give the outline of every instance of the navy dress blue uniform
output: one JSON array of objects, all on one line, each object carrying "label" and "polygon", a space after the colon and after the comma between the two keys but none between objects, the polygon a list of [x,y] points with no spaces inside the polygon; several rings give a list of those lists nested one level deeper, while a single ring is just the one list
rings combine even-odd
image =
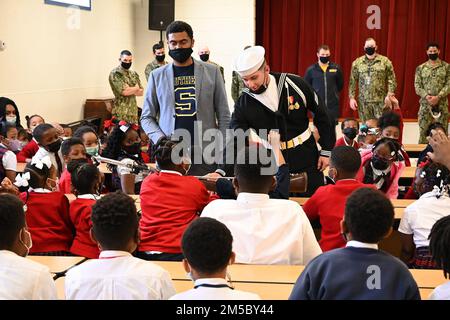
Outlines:
[{"label": "navy dress blue uniform", "polygon": [[[324,176],[317,168],[319,156],[329,157],[335,142],[331,133],[332,129],[327,111],[315,92],[300,76],[289,74],[271,73],[277,83],[279,101],[278,110],[274,111],[264,105],[248,89],[244,89],[243,93],[235,105],[230,125],[232,129],[241,129],[245,131],[251,128],[255,129],[258,134],[260,129],[273,130],[279,130],[283,147],[284,142],[283,154],[289,166],[290,173],[308,172],[308,192],[302,196],[311,196],[317,188],[324,184]],[[309,129],[309,122],[308,111],[314,115],[314,124],[318,129],[320,136],[319,144],[322,148],[320,155],[316,143],[312,134],[304,141],[298,141],[292,145],[293,139],[305,134]],[[267,137],[260,137],[266,140]]]}]

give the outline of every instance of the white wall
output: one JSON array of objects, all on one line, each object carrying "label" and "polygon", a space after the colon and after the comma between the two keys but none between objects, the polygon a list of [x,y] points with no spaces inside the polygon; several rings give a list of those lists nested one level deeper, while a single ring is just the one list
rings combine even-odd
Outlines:
[{"label": "white wall", "polygon": [[[247,45],[253,45],[255,41],[255,0],[223,0],[219,1],[203,0],[175,0],[175,20],[181,20],[190,24],[193,28],[195,44],[193,57],[199,60],[198,51],[202,45],[206,45],[210,48],[211,54],[210,59],[224,67],[226,86],[231,110],[234,105],[231,95],[231,85],[232,63],[236,55]],[[135,69],[140,75],[145,84],[144,75],[145,66],[154,59],[152,52],[152,46],[160,40],[160,31],[148,31],[148,0],[140,0],[135,5]],[[167,61],[172,61],[168,55],[168,49],[165,32],[162,38],[165,44]],[[142,104],[142,99],[138,99]]]},{"label": "white wall", "polygon": [[[123,48],[134,50],[134,11],[131,5],[134,0],[92,0],[93,7],[92,11],[75,10],[57,6],[46,5],[43,0],[0,0],[0,39],[7,43],[7,50],[0,53],[0,96],[6,96],[16,101],[24,121],[24,115],[37,113],[42,115],[48,121],[69,122],[81,119],[83,107],[86,98],[112,97],[108,81],[109,72],[118,64],[119,53]],[[77,26],[79,20],[79,28],[71,29],[71,26]]]}]

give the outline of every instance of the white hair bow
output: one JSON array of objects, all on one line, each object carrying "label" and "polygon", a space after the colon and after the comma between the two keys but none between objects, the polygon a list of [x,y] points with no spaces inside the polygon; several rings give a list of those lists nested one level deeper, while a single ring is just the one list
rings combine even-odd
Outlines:
[{"label": "white hair bow", "polygon": [[27,187],[29,186],[30,174],[31,173],[27,172],[21,175],[19,174],[17,175],[15,180],[14,185],[20,188],[21,187]]},{"label": "white hair bow", "polygon": [[39,159],[33,158],[32,162],[30,163],[33,165],[37,168],[41,170],[42,170],[44,165],[46,165],[48,169],[50,169],[52,165],[52,164],[51,160],[49,156],[46,156],[41,159]]}]

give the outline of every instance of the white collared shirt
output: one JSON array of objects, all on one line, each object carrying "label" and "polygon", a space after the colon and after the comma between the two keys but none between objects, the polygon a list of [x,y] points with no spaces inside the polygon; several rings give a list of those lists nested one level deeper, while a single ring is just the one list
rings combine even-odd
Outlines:
[{"label": "white collared shirt", "polygon": [[30,193],[31,192],[40,193],[50,193],[53,192],[49,190],[44,188],[38,188],[32,189],[34,188],[29,188]]},{"label": "white collared shirt", "polygon": [[[2,158],[2,163],[4,170],[8,170],[12,171],[17,172],[17,160],[16,155],[11,151],[9,150],[5,152]],[[0,146],[6,149],[8,148],[5,145],[0,143]]]},{"label": "white collared shirt", "polygon": [[378,244],[374,244],[359,242],[361,241],[352,240],[347,242],[346,247],[363,248],[378,250]]},{"label": "white collared shirt", "polygon": [[450,281],[447,282],[435,288],[429,297],[429,300],[450,300]]},{"label": "white collared shirt", "polygon": [[270,81],[267,89],[264,93],[260,94],[254,94],[250,93],[250,95],[256,99],[269,109],[274,112],[278,111],[279,107],[279,101],[278,90],[276,80],[273,75],[269,75],[270,79]]},{"label": "white collared shirt", "polygon": [[78,199],[95,200],[96,201],[100,199],[101,197],[97,195],[93,194],[85,194],[77,196]]},{"label": "white collared shirt", "polygon": [[317,241],[310,223],[303,210],[299,204],[291,200],[270,199],[267,194],[239,193],[237,200],[216,200],[207,205],[200,216],[213,218],[225,224],[230,230],[233,236],[233,250],[236,254],[236,263],[259,264],[278,264],[305,265],[316,256],[322,253]]},{"label": "white collared shirt", "polygon": [[133,257],[130,253],[121,251],[101,251],[99,259],[90,260],[68,271],[65,281],[65,295],[67,300],[166,300],[176,293],[169,274],[167,271],[151,262],[143,260]]},{"label": "white collared shirt", "polygon": [[171,174],[180,175],[178,176],[183,176],[183,174],[181,174],[181,173],[177,171],[167,170],[160,170],[161,173]]},{"label": "white collared shirt", "polygon": [[261,300],[261,298],[256,294],[237,290],[233,290],[229,285],[225,279],[218,278],[214,278],[206,279],[197,279],[194,284],[194,289],[189,290],[178,294],[170,298],[169,300]]},{"label": "white collared shirt", "polygon": [[405,210],[399,226],[398,231],[404,234],[413,234],[413,237],[416,248],[429,246],[429,242],[428,237],[433,226],[438,220],[446,216],[450,215],[450,199],[448,195],[442,195],[438,200],[436,197],[436,193],[433,191],[423,195],[416,201],[407,207]]},{"label": "white collared shirt", "polygon": [[13,252],[5,250],[0,250],[0,300],[53,300],[57,299],[56,288],[49,269],[45,266],[28,259],[19,256]]}]

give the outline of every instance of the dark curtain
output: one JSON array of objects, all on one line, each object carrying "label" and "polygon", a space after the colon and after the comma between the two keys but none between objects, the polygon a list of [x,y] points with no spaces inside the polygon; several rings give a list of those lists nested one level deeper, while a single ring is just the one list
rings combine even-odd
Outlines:
[{"label": "dark curtain", "polygon": [[[414,90],[414,77],[416,67],[426,61],[426,44],[431,41],[439,42],[441,49],[441,60],[450,56],[450,0],[279,0],[256,0],[256,42],[266,48],[268,62],[273,71],[294,73],[303,76],[308,66],[317,62],[316,51],[321,44],[328,44],[332,51],[332,60],[340,65],[344,71],[345,86],[341,96],[341,117],[357,117],[357,113],[352,111],[348,105],[348,84],[352,61],[363,54],[364,40],[371,36],[376,39],[379,53],[386,56],[393,62],[398,84],[396,95],[399,100],[404,118],[417,118],[419,99]],[[372,5],[378,5],[381,10],[381,30],[371,30],[367,29],[367,20],[372,14],[367,12],[367,8]]]}]

